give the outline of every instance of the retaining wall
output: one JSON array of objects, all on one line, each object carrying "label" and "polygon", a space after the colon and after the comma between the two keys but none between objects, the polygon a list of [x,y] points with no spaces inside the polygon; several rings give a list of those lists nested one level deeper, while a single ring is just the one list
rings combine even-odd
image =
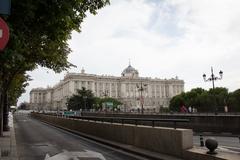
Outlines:
[{"label": "retaining wall", "polygon": [[130,145],[141,148],[156,152],[163,153],[179,157],[183,157],[184,150],[189,149],[193,147],[193,134],[192,130],[188,129],[176,129],[160,127],[138,126],[132,125],[112,123],[88,121],[76,119],[68,119],[60,117],[56,117],[47,115],[33,113],[32,116],[40,120],[56,125],[72,130],[93,136],[104,139],[124,144]]}]

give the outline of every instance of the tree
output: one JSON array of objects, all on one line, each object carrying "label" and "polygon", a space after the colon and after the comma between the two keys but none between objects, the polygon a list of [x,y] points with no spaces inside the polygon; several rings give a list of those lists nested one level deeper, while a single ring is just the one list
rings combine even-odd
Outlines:
[{"label": "tree", "polygon": [[77,94],[75,94],[68,99],[66,104],[69,111],[70,110],[78,110],[83,109],[81,110],[88,109],[102,109],[103,105],[108,102],[112,102],[113,104],[112,109],[116,108],[119,106],[117,105],[122,105],[122,103],[116,99],[114,98],[108,97],[102,98],[98,97],[94,97],[94,96],[91,90],[87,90],[83,87],[81,90],[77,90]]},{"label": "tree", "polygon": [[214,104],[213,99],[214,99],[212,95],[208,95],[210,94],[206,91],[206,92],[201,93],[203,94],[198,95],[197,100],[199,105],[197,106],[195,106],[199,112],[212,112],[216,111],[214,109]]},{"label": "tree", "polygon": [[30,109],[30,107],[29,103],[25,102],[23,102],[19,105],[18,109],[26,110]]},{"label": "tree", "polygon": [[[216,106],[220,112],[223,112],[224,110],[224,106],[226,106],[226,102],[228,98],[228,89],[226,88],[220,87],[218,87],[214,89],[215,100]],[[211,88],[209,91],[209,92],[213,92]]]},{"label": "tree", "polygon": [[101,100],[103,100],[99,97],[94,97],[94,102],[96,103],[93,104],[93,108],[98,110],[102,108],[102,105]]},{"label": "tree", "polygon": [[230,112],[240,112],[240,89],[237,89],[239,90],[235,90],[234,92],[229,93],[229,95],[227,101],[227,105],[229,109]]},{"label": "tree", "polygon": [[181,93],[180,95],[177,95],[173,97],[170,101],[170,103],[169,107],[171,111],[175,111],[179,112],[180,111],[180,107],[183,105],[185,105],[185,102],[184,97],[185,93]]},{"label": "tree", "polygon": [[[195,88],[190,91],[173,97],[170,101],[170,109],[175,111],[179,111],[180,106],[183,104],[189,107],[191,107],[190,106],[195,108],[200,112],[214,112],[217,107],[219,109],[217,110],[223,111],[223,107],[225,106],[229,96],[228,95],[228,89],[226,88],[218,87],[214,89],[215,90],[210,89],[207,91],[201,88]],[[236,101],[235,98],[231,98],[231,102],[232,104],[234,103],[235,105]]]},{"label": "tree", "polygon": [[192,91],[190,92],[194,92],[199,95],[207,91],[202,88],[194,88],[190,90]]},{"label": "tree", "polygon": [[123,105],[121,104],[123,103],[118,100],[114,98],[108,97],[104,98],[102,98],[100,102],[101,109],[102,108],[104,103],[105,105],[110,102],[113,104],[112,108],[110,109],[114,109],[112,110],[117,109],[117,108],[119,105]]},{"label": "tree", "polygon": [[195,106],[196,104],[196,99],[198,95],[198,93],[194,91],[191,90],[190,92],[186,92],[184,96],[185,104],[187,106]]},{"label": "tree", "polygon": [[88,110],[93,108],[93,104],[95,103],[95,99],[93,94],[91,90],[85,90],[87,89],[83,87],[81,90],[77,90],[77,94],[75,94],[67,100],[67,103],[66,103],[68,110],[80,110],[80,109],[84,110]]},{"label": "tree", "polygon": [[6,108],[5,98],[10,87],[17,75],[25,75],[26,71],[30,71],[34,69],[38,66],[46,67],[52,69],[56,72],[60,72],[72,66],[74,66],[67,61],[67,57],[71,50],[68,46],[67,42],[71,37],[71,32],[75,30],[80,32],[81,28],[81,24],[86,16],[87,11],[93,14],[96,14],[98,9],[102,8],[107,4],[109,4],[109,0],[67,0],[69,1],[61,0],[12,0],[11,16],[7,17],[3,17],[10,27],[10,40],[5,50],[0,53],[0,95],[1,93],[0,102],[0,135],[2,135],[2,116],[3,108]]},{"label": "tree", "polygon": [[17,75],[16,75],[14,79],[12,81],[8,90],[8,101],[10,106],[12,105],[16,106],[18,97],[20,97],[22,93],[26,92],[25,91],[25,87],[29,84],[28,83],[27,81],[31,80],[28,75],[25,75],[19,74]]}]

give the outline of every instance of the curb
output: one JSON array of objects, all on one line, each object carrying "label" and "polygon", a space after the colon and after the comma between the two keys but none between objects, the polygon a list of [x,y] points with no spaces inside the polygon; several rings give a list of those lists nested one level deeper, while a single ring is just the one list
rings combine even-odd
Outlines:
[{"label": "curb", "polygon": [[9,119],[10,135],[10,159],[13,160],[19,160],[17,152],[16,138],[15,135],[14,120],[13,115],[10,111],[9,113]]},{"label": "curb", "polygon": [[0,147],[0,159],[3,160],[19,160],[17,152],[16,140],[15,136],[15,132],[13,120],[13,116],[11,112],[9,114],[9,131],[4,132],[4,136],[2,137],[0,137],[2,140],[2,145]]}]

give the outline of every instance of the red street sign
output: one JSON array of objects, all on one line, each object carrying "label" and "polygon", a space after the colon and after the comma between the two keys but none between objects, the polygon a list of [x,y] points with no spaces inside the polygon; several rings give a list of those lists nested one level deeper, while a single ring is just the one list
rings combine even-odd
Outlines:
[{"label": "red street sign", "polygon": [[0,17],[0,50],[3,50],[8,42],[9,38],[9,30],[8,26],[4,20]]}]

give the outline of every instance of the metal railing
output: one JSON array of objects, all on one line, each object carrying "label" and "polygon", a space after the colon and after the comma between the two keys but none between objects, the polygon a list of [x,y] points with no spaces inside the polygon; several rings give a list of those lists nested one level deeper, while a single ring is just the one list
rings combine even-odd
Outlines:
[{"label": "metal railing", "polygon": [[[156,122],[166,122],[173,123],[174,127],[174,129],[176,129],[177,123],[187,123],[191,121],[188,119],[167,119],[149,118],[132,118],[114,117],[106,117],[88,116],[62,116],[61,114],[61,117],[63,117],[75,119],[88,120],[104,122],[116,123],[127,124],[135,124],[136,126],[142,124],[140,125],[145,125],[149,126],[149,125],[145,123],[140,123],[143,122],[150,122],[151,124],[150,126],[154,127],[156,126]],[[58,116],[60,115],[56,115],[54,116]]]},{"label": "metal railing", "polygon": [[211,112],[201,112],[189,113],[173,112],[144,112],[143,114],[136,112],[120,112],[108,111],[109,112],[100,111],[102,112],[98,111],[92,112],[88,111],[84,111],[80,113],[89,115],[93,114],[97,114],[112,115],[112,114],[117,115],[147,115],[147,116],[151,115],[155,116],[160,115],[173,116],[240,116],[240,112],[226,112],[228,113],[222,112],[218,112],[218,114],[216,115],[215,113]]}]

